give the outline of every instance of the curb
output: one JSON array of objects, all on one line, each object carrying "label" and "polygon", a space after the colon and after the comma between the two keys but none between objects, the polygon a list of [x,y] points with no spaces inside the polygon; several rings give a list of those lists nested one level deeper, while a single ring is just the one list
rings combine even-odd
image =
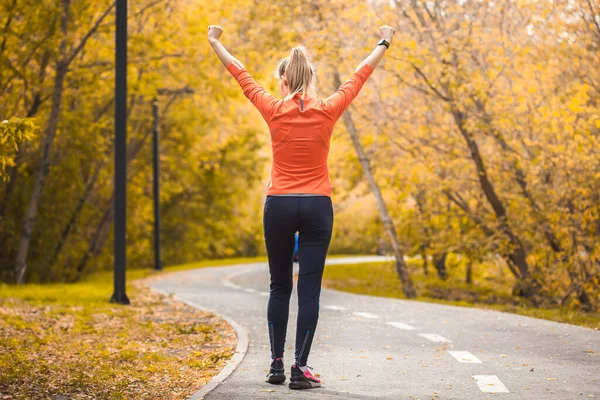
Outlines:
[{"label": "curb", "polygon": [[[191,301],[183,299],[174,294],[173,298],[195,308],[211,313],[229,323],[235,331],[238,339],[238,341],[235,352],[229,361],[221,371],[208,382],[198,391],[192,394],[187,400],[203,400],[207,394],[213,390],[220,384],[230,375],[232,374],[243,359],[247,352],[249,340],[246,330],[238,323],[229,317],[194,303]],[[164,295],[169,296],[172,294],[152,287],[151,290]]]}]

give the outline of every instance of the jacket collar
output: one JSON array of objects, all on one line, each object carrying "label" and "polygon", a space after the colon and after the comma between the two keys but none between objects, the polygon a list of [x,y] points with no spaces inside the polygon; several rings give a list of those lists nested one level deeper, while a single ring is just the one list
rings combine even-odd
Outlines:
[{"label": "jacket collar", "polygon": [[[295,94],[293,98],[296,99],[298,99],[302,96],[303,92],[299,92]],[[306,99],[310,99],[311,98],[310,94],[307,94]]]}]

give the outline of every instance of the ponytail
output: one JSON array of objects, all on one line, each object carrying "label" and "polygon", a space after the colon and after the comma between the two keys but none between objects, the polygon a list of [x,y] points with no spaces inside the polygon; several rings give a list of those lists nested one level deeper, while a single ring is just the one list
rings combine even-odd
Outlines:
[{"label": "ponytail", "polygon": [[285,76],[287,80],[289,88],[289,93],[284,100],[292,99],[297,93],[302,92],[302,98],[306,98],[309,92],[316,96],[315,84],[316,76],[314,68],[309,60],[304,47],[299,46],[292,49],[290,55],[281,61],[278,67],[278,73],[280,78]]}]

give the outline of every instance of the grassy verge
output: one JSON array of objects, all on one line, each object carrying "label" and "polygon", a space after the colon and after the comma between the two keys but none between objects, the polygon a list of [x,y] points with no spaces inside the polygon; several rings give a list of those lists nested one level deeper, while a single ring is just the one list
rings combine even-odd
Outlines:
[{"label": "grassy verge", "polygon": [[[536,308],[522,300],[512,296],[509,289],[512,285],[512,277],[505,274],[501,269],[484,266],[473,266],[473,284],[466,284],[463,278],[465,273],[464,268],[459,262],[449,261],[450,276],[445,282],[438,279],[433,270],[424,276],[420,261],[412,260],[408,262],[411,275],[419,296],[416,300],[470,307],[486,308],[588,327],[594,329],[600,329],[600,313],[586,313],[568,307],[552,308]],[[393,262],[339,265],[328,265],[325,269],[323,283],[324,287],[355,293],[397,298],[405,298]]]},{"label": "grassy verge", "polygon": [[[128,294],[132,302],[131,306],[120,306],[108,303],[112,290],[112,272],[97,273],[76,284],[0,285],[0,399],[39,399],[60,396],[64,398],[149,399],[185,399],[220,371],[232,354],[236,344],[235,333],[229,325],[209,313],[200,311],[162,295],[151,292],[141,279],[158,275],[148,270],[133,270],[128,272]],[[263,258],[206,261],[166,268],[164,273],[190,269],[265,260]]]},{"label": "grassy verge", "polygon": [[339,258],[356,257],[370,257],[374,255],[372,254],[348,254],[328,254],[327,257],[329,259]]}]

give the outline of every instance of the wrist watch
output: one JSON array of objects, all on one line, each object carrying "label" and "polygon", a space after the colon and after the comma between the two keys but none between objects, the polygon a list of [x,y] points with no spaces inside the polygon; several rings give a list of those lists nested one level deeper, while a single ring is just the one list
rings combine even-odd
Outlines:
[{"label": "wrist watch", "polygon": [[383,39],[382,39],[376,44],[379,45],[384,45],[389,49],[390,44],[387,40]]}]

